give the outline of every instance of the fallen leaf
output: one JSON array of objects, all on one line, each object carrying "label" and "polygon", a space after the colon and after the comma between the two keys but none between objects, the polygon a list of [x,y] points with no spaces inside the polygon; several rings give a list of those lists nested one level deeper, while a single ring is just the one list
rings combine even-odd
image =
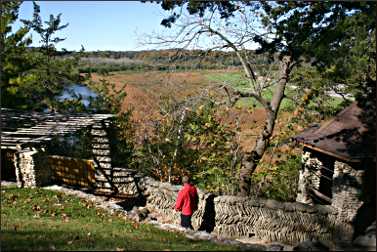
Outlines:
[{"label": "fallen leaf", "polygon": [[33,205],[32,210],[35,211],[40,211],[41,209],[39,205]]},{"label": "fallen leaf", "polygon": [[133,226],[136,230],[139,226],[139,224],[137,223],[133,223]]}]

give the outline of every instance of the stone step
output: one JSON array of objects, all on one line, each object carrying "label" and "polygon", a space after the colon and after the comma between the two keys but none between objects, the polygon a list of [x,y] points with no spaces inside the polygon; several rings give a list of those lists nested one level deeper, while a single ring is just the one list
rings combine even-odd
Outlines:
[{"label": "stone step", "polygon": [[91,133],[92,136],[107,136],[107,132],[104,130],[92,130]]},{"label": "stone step", "polygon": [[109,143],[109,140],[107,138],[101,137],[93,137],[92,139],[92,143],[97,144]]},{"label": "stone step", "polygon": [[106,176],[110,176],[111,174],[111,170],[106,170],[108,171],[97,171],[96,174],[97,177]]},{"label": "stone step", "polygon": [[92,148],[95,149],[110,149],[110,145],[106,143],[102,144],[92,144]]},{"label": "stone step", "polygon": [[103,129],[104,128],[102,124],[94,124],[93,126],[92,124],[92,129]]},{"label": "stone step", "polygon": [[107,188],[111,189],[112,188],[109,182],[97,181],[96,180],[96,185],[97,189],[99,187],[103,188]]},{"label": "stone step", "polygon": [[99,156],[97,158],[96,156],[96,160],[101,164],[102,163],[107,163],[111,162],[111,158],[107,156]]},{"label": "stone step", "polygon": [[94,149],[93,148],[92,153],[97,156],[100,155],[105,156],[109,156],[111,153],[110,149]]},{"label": "stone step", "polygon": [[[105,162],[107,163],[103,162],[98,163],[98,165],[99,166],[103,169],[111,169],[111,163]],[[96,168],[98,169],[100,168]]]}]

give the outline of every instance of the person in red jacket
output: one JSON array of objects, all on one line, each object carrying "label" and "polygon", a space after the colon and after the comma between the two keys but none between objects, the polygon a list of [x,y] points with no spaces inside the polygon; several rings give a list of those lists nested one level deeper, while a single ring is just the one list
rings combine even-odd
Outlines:
[{"label": "person in red jacket", "polygon": [[176,211],[180,211],[181,213],[181,226],[185,228],[188,228],[193,229],[192,225],[191,224],[191,218],[194,211],[197,210],[199,200],[196,187],[190,183],[189,177],[185,176],[182,179],[183,186],[181,190],[179,191],[176,202],[175,209]]}]

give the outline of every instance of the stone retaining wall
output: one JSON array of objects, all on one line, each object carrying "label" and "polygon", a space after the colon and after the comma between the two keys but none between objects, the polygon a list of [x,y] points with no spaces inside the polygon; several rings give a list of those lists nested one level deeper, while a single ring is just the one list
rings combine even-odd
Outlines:
[{"label": "stone retaining wall", "polygon": [[[330,241],[338,238],[337,233],[341,230],[345,230],[344,224],[337,221],[337,210],[330,206],[315,205],[311,206],[298,202],[290,203],[258,198],[251,198],[232,196],[215,196],[209,193],[206,193],[199,190],[199,205],[198,209],[193,216],[193,227],[197,230],[205,230],[224,237],[233,238],[237,238],[254,237],[262,240],[283,242],[289,244],[296,244],[302,241],[313,238]],[[147,177],[145,177],[140,181],[139,186],[147,200],[147,207],[158,213],[156,217],[159,221],[179,224],[180,218],[180,214],[173,209],[176,198],[181,186],[176,186],[166,183],[162,183]]]},{"label": "stone retaining wall", "polygon": [[214,233],[228,237],[254,237],[268,241],[277,241],[289,244],[292,244],[309,239],[316,238],[320,240],[332,240],[333,236],[333,230],[336,224],[334,221],[336,213],[331,207],[318,205],[314,206],[310,206],[300,203],[287,203],[257,198],[250,198],[230,196],[219,196],[214,199],[216,218]]}]

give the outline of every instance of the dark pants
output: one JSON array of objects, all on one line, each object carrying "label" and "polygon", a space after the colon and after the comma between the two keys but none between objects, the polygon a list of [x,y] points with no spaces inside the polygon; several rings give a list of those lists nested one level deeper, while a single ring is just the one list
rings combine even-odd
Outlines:
[{"label": "dark pants", "polygon": [[193,229],[192,225],[191,224],[191,215],[185,215],[181,214],[181,226],[185,228]]}]

